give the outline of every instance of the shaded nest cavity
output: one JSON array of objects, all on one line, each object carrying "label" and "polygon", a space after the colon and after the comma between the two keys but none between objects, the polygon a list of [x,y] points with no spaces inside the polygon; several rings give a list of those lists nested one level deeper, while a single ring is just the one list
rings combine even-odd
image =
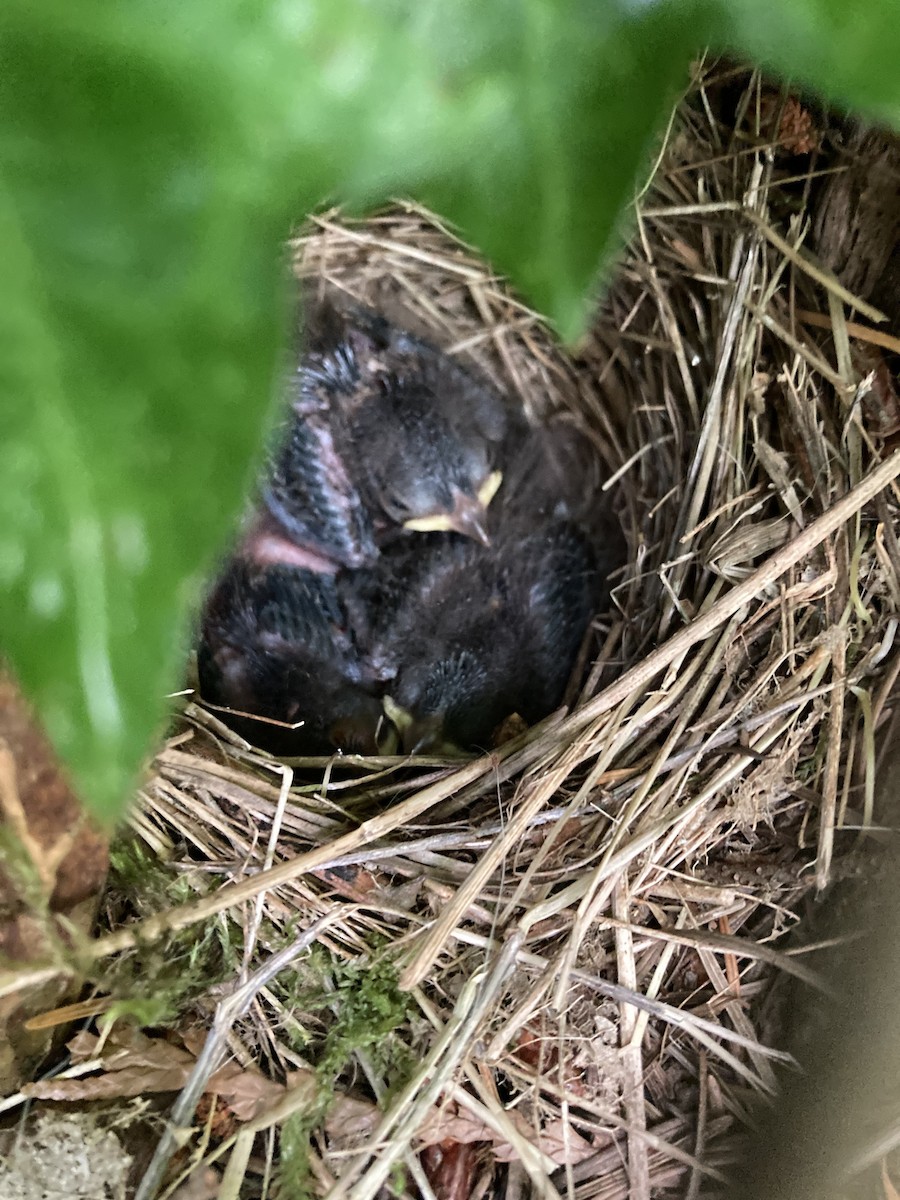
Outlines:
[{"label": "shaded nest cavity", "polygon": [[[879,315],[828,268],[821,216],[837,155],[826,117],[744,75],[710,69],[676,112],[610,291],[574,357],[474,251],[432,214],[407,203],[362,222],[331,212],[310,220],[290,245],[297,276],[326,283],[469,359],[535,415],[563,409],[587,432],[615,490],[631,552],[608,615],[599,614],[583,686],[572,706],[489,755],[461,763],[405,759],[276,761],[250,750],[200,707],[188,704],[178,733],[154,759],[132,822],[132,851],[151,849],[189,903],[161,922],[214,925],[225,988],[250,980],[247,1003],[217,1018],[229,1061],[281,1088],[246,1157],[242,1196],[258,1196],[279,1171],[319,1195],[491,1196],[623,1197],[698,1190],[722,1179],[752,1104],[772,1094],[785,1040],[778,986],[789,975],[808,1001],[819,984],[803,918],[810,898],[845,871],[861,830],[886,818],[873,809],[876,732],[890,712],[900,591],[896,487],[868,485],[888,454],[897,407],[890,375],[895,346],[870,337]],[[215,1012],[222,991],[191,998],[192,1019]],[[140,916],[159,905],[131,896]]]}]

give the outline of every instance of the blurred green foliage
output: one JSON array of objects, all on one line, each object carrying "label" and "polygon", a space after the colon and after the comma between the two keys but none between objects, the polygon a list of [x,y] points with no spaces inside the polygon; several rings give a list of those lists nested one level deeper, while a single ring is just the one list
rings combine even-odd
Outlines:
[{"label": "blurred green foliage", "polygon": [[835,99],[900,124],[900,14],[896,0],[780,0],[257,0],[81,0],[5,0],[0,18],[0,641],[94,810],[110,818],[120,811],[137,764],[163,718],[165,692],[177,687],[189,613],[205,570],[226,538],[252,473],[278,377],[286,275],[280,247],[294,219],[328,201],[365,205],[400,192],[416,196],[456,222],[568,336],[576,335],[638,172],[695,54],[707,43],[750,57]]}]

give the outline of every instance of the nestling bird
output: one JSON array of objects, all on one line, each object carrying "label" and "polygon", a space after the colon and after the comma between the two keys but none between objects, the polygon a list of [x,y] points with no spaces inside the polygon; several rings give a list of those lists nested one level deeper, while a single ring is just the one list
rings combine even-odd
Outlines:
[{"label": "nestling bird", "polygon": [[376,730],[382,718],[381,703],[373,693],[375,683],[360,657],[332,575],[284,565],[260,566],[238,556],[231,560],[211,592],[203,612],[198,661],[201,694],[206,701],[234,711],[224,716],[226,722],[255,745],[281,755],[331,754],[336,750],[359,753],[376,752]]},{"label": "nestling bird", "polygon": [[386,711],[397,726],[406,752],[488,748],[495,728],[514,712],[532,724],[559,706],[591,618],[609,601],[608,574],[624,562],[624,538],[606,499],[579,489],[589,481],[578,469],[579,447],[563,428],[535,431],[521,444],[510,490],[502,492],[491,512],[489,548],[457,537],[433,535],[417,547],[402,545],[388,550],[375,574],[389,602],[383,606],[370,653],[371,671],[386,682]]},{"label": "nestling bird", "polygon": [[419,577],[412,581],[406,602],[396,614],[385,641],[375,647],[373,662],[387,681],[388,713],[398,726],[403,747],[408,753],[490,747],[492,731],[514,712],[533,724],[559,704],[592,612],[593,569],[583,541],[573,528],[561,525],[519,542],[500,558],[457,541],[433,544]]},{"label": "nestling bird", "polygon": [[354,568],[375,563],[380,547],[404,531],[452,530],[480,541],[487,540],[486,511],[502,480],[496,460],[511,419],[504,400],[490,383],[430,343],[394,326],[363,306],[345,304],[341,309],[328,299],[307,306],[305,344],[288,384],[289,415],[263,487],[265,545],[270,558],[277,555],[279,537],[341,566]]}]

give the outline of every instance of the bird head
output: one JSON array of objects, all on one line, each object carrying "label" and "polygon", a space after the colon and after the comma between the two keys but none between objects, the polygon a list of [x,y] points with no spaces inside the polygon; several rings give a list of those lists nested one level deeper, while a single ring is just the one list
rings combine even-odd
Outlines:
[{"label": "bird head", "polygon": [[402,524],[406,530],[422,532],[455,532],[486,545],[490,544],[487,526],[487,510],[502,481],[502,472],[496,470],[489,473],[473,495],[454,484],[450,486],[451,504],[424,515],[407,518]]},{"label": "bird head", "polygon": [[396,732],[396,740],[404,753],[410,755],[431,755],[443,757],[463,757],[466,752],[453,742],[447,739],[444,734],[444,715],[433,713],[417,717],[397,703],[388,694],[383,699],[384,712]]},{"label": "bird head", "polygon": [[373,697],[347,689],[332,707],[332,720],[327,729],[327,738],[335,749],[347,754],[372,755],[383,752],[380,733],[383,716],[379,702]]},{"label": "bird head", "polygon": [[391,695],[383,698],[385,711],[397,729],[403,751],[409,754],[425,753],[456,756],[487,745],[491,731],[503,716],[504,701],[495,694],[489,667],[475,649],[457,646],[434,658],[426,652],[418,660],[404,664],[393,683]]}]

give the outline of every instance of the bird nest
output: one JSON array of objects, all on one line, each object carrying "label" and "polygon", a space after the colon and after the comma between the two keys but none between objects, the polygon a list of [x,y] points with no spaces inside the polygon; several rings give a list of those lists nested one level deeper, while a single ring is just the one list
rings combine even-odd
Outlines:
[{"label": "bird nest", "polygon": [[[192,1082],[217,1094],[194,1157],[242,1162],[244,1196],[264,1195],[274,1169],[318,1195],[375,1197],[390,1183],[399,1194],[445,1197],[569,1194],[584,1199],[696,1190],[727,1167],[734,1128],[755,1098],[772,1094],[784,1042],[770,990],[785,973],[815,989],[818,976],[802,955],[804,902],[838,874],[859,828],[873,824],[874,741],[898,670],[889,654],[900,608],[900,553],[894,533],[898,497],[885,444],[893,397],[877,364],[860,369],[876,314],[806,250],[816,191],[810,153],[784,115],[793,103],[812,137],[817,117],[754,79],[710,71],[678,110],[636,213],[637,228],[586,339],[573,357],[498,275],[433,214],[406,203],[361,222],[332,211],[309,221],[290,245],[297,275],[341,290],[475,363],[536,416],[563,409],[591,437],[629,538],[629,565],[614,583],[612,612],[598,617],[583,681],[572,705],[486,755],[465,762],[398,758],[277,761],[255,752],[195,703],[150,767],[125,858],[149,848],[167,872],[167,901],[130,891],[126,915],[144,917],[143,934],[168,935],[172,962],[215,949],[219,987],[195,981],[189,1007],[213,1028]],[[126,922],[104,940],[138,989],[145,951]],[[263,1097],[250,1114],[234,1100],[237,1077]],[[209,1075],[227,1049],[231,1085]]]}]

